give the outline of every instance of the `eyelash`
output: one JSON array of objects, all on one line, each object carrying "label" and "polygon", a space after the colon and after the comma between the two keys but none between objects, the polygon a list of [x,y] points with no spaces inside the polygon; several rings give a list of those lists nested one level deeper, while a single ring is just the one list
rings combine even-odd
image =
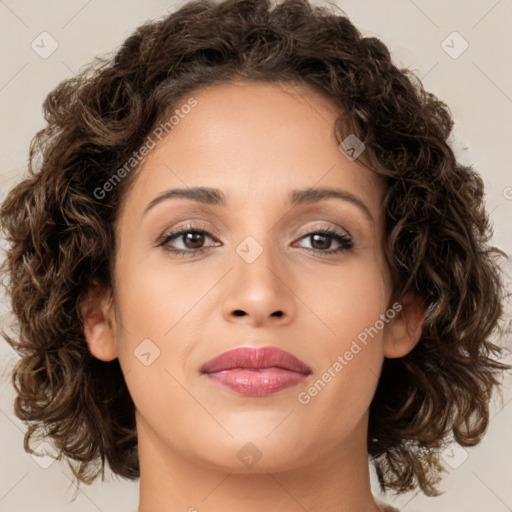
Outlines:
[{"label": "eyelash", "polygon": [[[173,249],[167,246],[169,242],[185,234],[193,233],[205,235],[212,238],[209,232],[199,227],[190,224],[177,230],[163,236],[156,247],[164,247],[165,250],[172,253],[177,256],[192,256],[200,254],[204,252],[212,246],[196,249],[183,250],[179,249]],[[353,245],[352,238],[348,235],[342,233],[332,228],[324,228],[312,231],[302,235],[299,240],[318,234],[331,237],[342,246],[335,250],[306,249],[313,251],[317,251],[328,256],[338,254],[344,251],[352,249]]]}]

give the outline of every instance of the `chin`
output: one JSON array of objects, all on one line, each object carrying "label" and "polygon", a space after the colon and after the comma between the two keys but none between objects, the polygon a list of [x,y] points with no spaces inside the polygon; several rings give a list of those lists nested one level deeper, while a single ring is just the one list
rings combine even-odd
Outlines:
[{"label": "chin", "polygon": [[299,438],[295,439],[283,432],[280,436],[271,434],[269,437],[267,432],[259,432],[252,436],[246,432],[242,436],[238,436],[233,432],[234,438],[223,438],[226,442],[222,444],[219,440],[215,440],[208,448],[199,453],[204,465],[216,470],[238,474],[253,474],[284,471],[306,465],[314,460],[314,454],[307,454],[303,451],[304,447],[303,439]]}]

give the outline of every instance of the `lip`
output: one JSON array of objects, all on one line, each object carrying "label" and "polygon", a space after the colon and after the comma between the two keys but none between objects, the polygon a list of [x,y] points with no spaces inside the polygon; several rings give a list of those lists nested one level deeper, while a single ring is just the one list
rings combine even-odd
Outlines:
[{"label": "lip", "polygon": [[302,383],[312,372],[311,368],[305,363],[291,354],[275,347],[268,346],[260,348],[242,347],[225,352],[204,364],[200,370],[214,384],[222,388],[230,390],[242,395],[251,396],[267,396]]}]

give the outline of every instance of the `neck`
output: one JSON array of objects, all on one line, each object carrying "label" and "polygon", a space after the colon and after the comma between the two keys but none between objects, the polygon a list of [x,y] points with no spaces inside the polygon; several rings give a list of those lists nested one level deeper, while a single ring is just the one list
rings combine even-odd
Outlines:
[{"label": "neck", "polygon": [[236,510],[247,512],[297,512],[307,510],[321,510],[325,512],[375,512],[379,510],[371,493],[366,440],[367,415],[365,415],[349,439],[314,459],[292,469],[269,472],[236,473],[205,465],[203,461],[195,460],[164,444],[141,416],[137,414],[140,472],[140,499],[138,512],[222,512]]}]

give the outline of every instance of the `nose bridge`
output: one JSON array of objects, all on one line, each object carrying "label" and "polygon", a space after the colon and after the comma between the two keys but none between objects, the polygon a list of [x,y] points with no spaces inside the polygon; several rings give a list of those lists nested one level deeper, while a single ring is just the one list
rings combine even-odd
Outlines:
[{"label": "nose bridge", "polygon": [[255,269],[258,274],[265,275],[269,272],[268,268],[277,265],[281,248],[275,227],[275,216],[269,208],[268,202],[265,198],[265,194],[259,193],[256,182],[253,191],[257,192],[250,195],[250,189],[246,190],[245,200],[237,210],[238,214],[237,222],[238,226],[236,234],[240,239],[234,248],[238,258],[234,258],[236,262],[243,269],[251,272]]},{"label": "nose bridge", "polygon": [[237,257],[235,261],[236,272],[240,278],[240,283],[247,288],[251,287],[255,292],[260,288],[266,290],[265,293],[272,289],[274,293],[278,293],[280,286],[280,274],[284,272],[283,265],[283,259],[280,253],[281,249],[279,242],[275,237],[273,231],[265,232],[263,228],[256,234],[247,236],[236,246],[235,250]]},{"label": "nose bridge", "polygon": [[230,319],[236,316],[247,316],[255,322],[261,323],[273,316],[289,319],[294,315],[294,304],[290,273],[286,269],[286,264],[284,256],[281,252],[281,247],[273,231],[263,223],[258,223],[258,231],[250,230],[253,234],[245,236],[235,247],[235,253],[233,259],[233,268],[223,306],[225,316]]}]

